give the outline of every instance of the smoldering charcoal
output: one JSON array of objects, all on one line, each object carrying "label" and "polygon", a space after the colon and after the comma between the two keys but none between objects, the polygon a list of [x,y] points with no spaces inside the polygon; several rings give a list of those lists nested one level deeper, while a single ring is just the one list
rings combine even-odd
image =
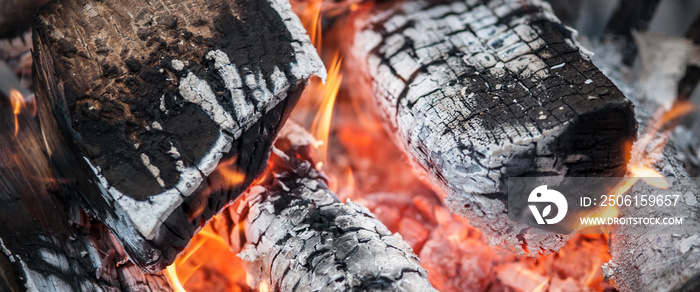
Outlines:
[{"label": "smoldering charcoal", "polygon": [[573,31],[560,23],[547,3],[540,1],[452,1],[436,3],[416,0],[383,6],[353,20],[354,42],[348,46],[347,53],[361,68],[358,73],[364,75],[374,103],[388,130],[413,163],[415,168],[446,193],[446,204],[455,212],[469,219],[470,223],[507,249],[524,254],[525,247],[547,253],[558,250],[569,237],[558,234],[528,235],[518,240],[519,230],[527,227],[511,228],[506,209],[506,178],[521,176],[622,176],[625,172],[623,143],[635,139],[636,127],[632,103],[591,62],[585,50],[576,43]]},{"label": "smoldering charcoal", "polygon": [[696,90],[700,65],[700,1],[621,0],[617,1],[543,0],[0,0],[0,291],[542,291],[697,291],[700,285],[700,178],[691,178],[700,172],[700,90]]},{"label": "smoldering charcoal", "polygon": [[[46,84],[37,93],[42,128],[58,176],[76,183],[64,185],[66,192],[78,192],[87,211],[106,223],[124,246],[131,259],[144,268],[156,271],[168,265],[187,244],[197,228],[243,191],[265,166],[271,144],[311,75],[325,77],[325,69],[299,20],[286,1],[204,1],[200,0],[151,2],[129,0],[107,1],[80,0],[76,1],[53,1],[41,8],[35,19],[36,25],[34,36],[36,84]],[[232,186],[223,180],[217,168],[226,161],[226,166],[245,175],[245,180]]]}]

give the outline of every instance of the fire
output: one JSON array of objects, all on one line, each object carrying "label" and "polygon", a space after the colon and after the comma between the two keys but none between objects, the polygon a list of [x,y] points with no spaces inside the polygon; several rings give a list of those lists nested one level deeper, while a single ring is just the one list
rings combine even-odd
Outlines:
[{"label": "fire", "polygon": [[[638,141],[632,145],[626,145],[626,151],[629,155],[628,160],[626,177],[613,188],[609,193],[613,199],[624,194],[640,180],[650,185],[659,189],[667,189],[670,187],[667,181],[662,174],[653,168],[653,166],[661,155],[668,139],[666,134],[661,136],[657,135],[662,129],[666,128],[666,132],[670,130],[669,123],[695,110],[693,105],[686,101],[680,101],[675,103],[671,109],[667,111],[660,109],[654,116],[651,123]],[[620,212],[617,206],[608,205],[606,208],[595,210],[591,216],[601,218],[612,218],[620,216]],[[580,228],[586,228],[594,225],[581,225]]]},{"label": "fire", "polygon": [[[328,149],[331,119],[332,119],[334,106],[343,78],[341,71],[342,58],[336,49],[327,65],[327,79],[324,85],[317,79],[311,81],[309,85],[305,90],[296,111],[310,111],[316,113],[313,121],[310,126],[310,132],[316,139],[318,143],[314,145],[318,162],[316,166],[319,169],[323,168],[324,164],[327,165],[328,159],[327,155]],[[322,33],[321,26],[323,5],[321,0],[313,0],[304,4],[300,17],[303,25],[309,33],[311,41],[320,53],[322,45]],[[332,179],[331,183],[335,184],[338,182]]]},{"label": "fire", "polygon": [[[206,288],[212,284],[211,279],[198,281],[192,280],[198,276],[214,272],[218,272],[225,276],[226,284],[213,291],[237,291],[252,290],[246,283],[246,274],[242,266],[242,262],[229,248],[225,241],[214,232],[212,227],[209,223],[192,239],[189,245],[173,264],[167,267],[165,274],[177,292],[212,291]],[[328,143],[331,123],[335,101],[342,82],[341,64],[342,60],[341,56],[336,52],[329,62],[327,79],[324,85],[319,79],[312,80],[304,92],[297,108],[302,111],[305,109],[316,112],[310,127],[311,134],[319,141],[315,146],[319,170],[327,160]],[[320,52],[321,48],[321,1],[315,0],[307,3],[301,17],[302,22],[309,33],[312,42]],[[245,174],[234,168],[237,156],[220,163],[217,170],[221,175],[226,185],[232,187],[242,184],[246,178]],[[271,291],[267,282],[261,281],[257,288],[258,291],[265,292]],[[254,184],[263,183],[268,174],[267,169],[264,174],[255,180]],[[352,180],[352,171],[348,169],[347,178]],[[192,217],[197,216],[202,210],[195,210]],[[337,181],[332,179],[331,184],[337,185]]]},{"label": "fire", "polygon": [[210,291],[243,291],[248,290],[245,282],[246,274],[242,268],[242,262],[229,248],[227,243],[215,232],[211,226],[207,225],[193,238],[188,246],[172,265],[168,266],[165,272],[166,277],[177,292]]},{"label": "fire", "polygon": [[321,10],[323,2],[322,0],[311,0],[303,6],[304,10],[301,14],[300,19],[302,22],[302,24],[306,29],[312,43],[319,53],[321,53]]},{"label": "fire", "polygon": [[226,185],[232,187],[237,186],[241,184],[245,181],[246,175],[238,170],[232,167],[235,163],[237,159],[237,156],[230,159],[220,163],[217,169],[224,179]]},{"label": "fire", "polygon": [[[14,133],[14,137],[16,137],[19,131],[19,122],[18,117],[22,110],[22,109],[27,107],[27,103],[22,95],[19,91],[15,89],[10,89],[10,101],[14,116],[14,122],[15,126]],[[35,109],[33,114],[35,116]]]},{"label": "fire", "polygon": [[[559,291],[574,285],[580,291],[603,291],[612,287],[604,281],[600,265],[610,260],[606,235],[576,235],[558,253],[527,259],[501,255],[489,246],[479,231],[472,227],[467,220],[449,211],[442,201],[440,194],[413,173],[404,155],[387,135],[380,121],[373,115],[371,105],[360,93],[365,91],[341,87],[343,76],[342,59],[330,38],[339,36],[327,33],[322,51],[321,21],[325,9],[320,0],[299,2],[295,7],[314,45],[324,55],[328,70],[327,82],[323,84],[317,79],[311,80],[290,119],[307,126],[317,141],[315,157],[330,179],[330,185],[343,201],[350,198],[368,208],[393,233],[399,233],[420,258],[433,285],[441,291],[490,290]],[[167,270],[166,274],[178,291],[205,291],[211,279],[198,280],[208,273],[219,273],[227,276],[225,289],[270,291],[270,284],[263,280],[250,288],[244,279],[254,276],[245,273],[241,262],[208,224],[191,242],[189,246]],[[628,180],[611,193],[624,193],[641,177],[658,177],[648,161],[630,157]],[[235,158],[221,164],[219,171],[228,183],[241,183],[246,177],[232,168]],[[666,115],[659,118],[666,121],[655,127],[657,132],[674,117]],[[629,152],[647,148],[638,142]],[[211,263],[221,258],[227,258],[226,264]],[[253,184],[264,183],[267,172]],[[357,8],[357,4],[351,3],[347,9]],[[662,182],[652,182],[656,186],[663,186]],[[619,212],[616,208],[605,212]],[[218,292],[223,289],[207,289]]]},{"label": "fire", "polygon": [[316,145],[318,158],[321,165],[327,161],[327,156],[331,119],[333,114],[333,110],[338,91],[342,82],[342,75],[340,72],[340,67],[342,60],[337,53],[332,60],[330,68],[328,72],[328,78],[325,85],[318,85],[320,88],[309,90],[312,94],[317,92],[317,98],[321,98],[322,100],[319,110],[311,126],[311,133],[320,143]]}]

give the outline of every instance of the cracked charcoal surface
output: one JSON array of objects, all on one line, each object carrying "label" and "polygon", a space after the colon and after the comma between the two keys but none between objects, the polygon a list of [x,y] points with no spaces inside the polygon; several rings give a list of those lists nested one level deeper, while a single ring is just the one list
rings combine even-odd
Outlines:
[{"label": "cracked charcoal surface", "polygon": [[[301,154],[310,149],[310,143],[302,147],[293,146],[291,150],[274,152],[271,159],[273,165],[272,174],[276,177],[252,188],[246,195],[246,202],[229,208],[224,219],[218,216],[213,224],[218,232],[228,239],[234,250],[244,248],[239,256],[251,262],[246,269],[257,279],[266,280],[273,291],[435,291],[427,279],[427,273],[421,266],[417,257],[410,248],[398,235],[394,235],[364,207],[353,202],[341,203],[336,195],[329,190],[323,175],[314,169],[306,158],[300,159],[295,157],[309,157]],[[293,139],[280,138],[276,144],[294,144]],[[241,240],[239,233],[245,229],[245,239]],[[242,216],[243,224],[235,224]]]},{"label": "cracked charcoal surface", "polygon": [[539,0],[525,1],[516,0],[428,2],[417,0],[375,8],[366,16],[359,14],[352,24],[356,39],[346,53],[364,74],[362,81],[368,83],[375,104],[389,131],[411,159],[416,169],[445,191],[447,205],[487,234],[492,243],[517,252],[546,253],[559,248],[565,241],[566,236],[547,234],[527,234],[519,240],[514,236],[523,227],[508,221],[505,200],[506,178],[516,176],[619,176],[624,174],[623,142],[634,140],[636,133],[633,106],[624,96],[592,63],[573,38],[573,32],[562,25],[552,12],[549,4]]},{"label": "cracked charcoal surface", "polygon": [[[272,141],[311,75],[325,76],[323,65],[298,19],[284,0],[215,0],[159,1],[127,0],[109,1],[79,0],[52,2],[41,9],[36,18],[37,27],[34,35],[37,84],[48,85],[38,93],[42,125],[58,176],[76,183],[65,186],[67,192],[82,193],[86,209],[105,222],[120,239],[133,260],[141,266],[154,271],[166,267],[188,243],[195,229],[243,191],[264,167]],[[222,162],[232,162],[228,167],[246,175],[245,182],[235,185],[227,184],[217,169]]]}]

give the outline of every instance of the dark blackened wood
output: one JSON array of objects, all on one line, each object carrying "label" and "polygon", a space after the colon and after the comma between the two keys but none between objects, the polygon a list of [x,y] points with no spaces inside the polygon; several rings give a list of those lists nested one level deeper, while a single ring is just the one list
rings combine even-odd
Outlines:
[{"label": "dark blackened wood", "polygon": [[36,119],[25,113],[19,116],[20,132],[14,137],[14,118],[10,107],[0,107],[0,227],[0,291],[170,291],[169,285],[162,274],[144,274],[136,265],[127,262],[117,267],[117,263],[125,259],[124,252],[105,226],[99,223],[92,225],[86,216],[81,216],[78,207],[71,196],[57,194],[56,180],[51,173],[47,156],[43,149],[43,142]]},{"label": "dark blackened wood", "polygon": [[[120,240],[133,262],[154,272],[167,266],[186,245],[196,229],[244,190],[264,168],[272,141],[311,75],[325,76],[323,66],[298,19],[284,0],[149,1],[141,0],[98,1],[94,0],[58,0],[43,6],[37,16],[34,36],[35,64],[35,84],[43,84],[37,92],[42,128],[57,176],[76,182],[63,188],[81,195],[86,210],[105,222]],[[221,166],[246,176],[242,181],[230,183],[222,176]]]},{"label": "dark blackened wood", "polygon": [[[620,176],[625,174],[623,143],[635,139],[636,129],[632,104],[592,63],[567,30],[542,1],[463,1],[446,2],[410,1],[382,8],[373,8],[368,17],[360,16],[354,23],[355,44],[345,53],[351,64],[359,64],[357,75],[365,85],[389,131],[417,169],[445,192],[447,205],[455,212],[466,217],[493,242],[523,253],[523,239],[516,238],[519,229],[508,223],[506,204],[506,177],[522,176]],[[526,234],[529,251],[550,252],[562,246],[567,236],[554,234],[538,235]]]},{"label": "dark blackened wood", "polygon": [[314,163],[309,157],[314,139],[302,128],[294,124],[288,124],[282,131],[271,156],[271,166],[265,180],[253,187],[233,205],[212,222],[215,230],[226,238],[233,250],[249,263],[245,266],[254,279],[266,282],[273,291],[435,291],[427,279],[427,273],[421,266],[418,259],[406,242],[394,235],[364,207],[354,202],[341,203],[336,195],[328,189],[327,182],[324,175],[313,167]]},{"label": "dark blackened wood", "polygon": [[661,0],[621,0],[612,15],[606,26],[606,33],[621,37],[623,42],[623,59],[625,65],[631,66],[637,55],[637,48],[632,35],[632,31],[645,31],[647,30],[658,5]]},{"label": "dark blackened wood", "polygon": [[[680,80],[678,90],[678,99],[685,100],[689,99],[692,93],[700,81],[700,67],[691,65],[686,67],[686,73],[684,77]],[[685,36],[689,39],[696,44],[700,44],[700,13],[698,15],[686,32]]]}]

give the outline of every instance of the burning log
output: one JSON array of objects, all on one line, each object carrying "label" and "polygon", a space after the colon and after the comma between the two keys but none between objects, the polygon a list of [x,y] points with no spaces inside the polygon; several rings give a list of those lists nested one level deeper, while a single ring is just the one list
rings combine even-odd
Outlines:
[{"label": "burning log", "polygon": [[[700,283],[700,237],[696,234],[699,229],[698,203],[700,191],[684,169],[683,162],[676,149],[686,141],[670,138],[672,132],[663,121],[671,121],[680,114],[688,111],[689,105],[673,106],[673,94],[678,89],[667,84],[676,85],[683,74],[668,74],[669,71],[681,71],[688,63],[676,60],[677,56],[670,57],[657,51],[668,50],[664,46],[680,46],[687,45],[687,40],[669,38],[647,33],[635,35],[639,51],[641,70],[642,74],[631,79],[625,78],[619,69],[624,67],[624,51],[610,50],[611,45],[603,44],[593,47],[595,54],[594,61],[635,103],[635,115],[640,126],[640,137],[633,146],[632,156],[629,163],[631,167],[643,166],[652,168],[668,179],[670,193],[679,195],[678,203],[669,208],[621,207],[619,213],[621,217],[645,218],[683,217],[683,226],[662,226],[661,228],[671,228],[682,227],[682,229],[673,229],[675,234],[668,232],[649,232],[646,225],[621,225],[616,235],[611,236],[610,245],[612,260],[602,267],[604,275],[621,291],[695,291]],[[643,182],[639,182],[626,193],[637,196],[657,194],[659,190]],[[659,98],[657,89],[647,86],[650,80],[655,80],[658,86],[668,87],[667,98]],[[663,70],[655,70],[661,62],[670,67]],[[654,111],[662,112],[671,109],[664,115],[650,115]]]},{"label": "burning log", "polygon": [[21,126],[16,137],[13,130],[15,121],[10,107],[0,107],[0,171],[2,175],[0,182],[0,264],[0,291],[99,291],[106,290],[139,291],[169,291],[169,285],[162,274],[145,274],[135,265],[126,261],[126,256],[117,242],[104,225],[89,221],[72,202],[73,197],[57,195],[56,180],[52,175],[37,122],[31,115],[23,113],[17,117]]},{"label": "burning log", "polygon": [[214,228],[226,238],[233,250],[242,252],[238,255],[251,262],[246,269],[256,279],[261,279],[274,291],[328,290],[343,291],[389,290],[394,291],[434,291],[417,257],[410,248],[398,235],[394,235],[364,207],[353,202],[341,203],[336,195],[328,189],[324,175],[313,167],[310,157],[311,149],[314,139],[302,128],[294,124],[288,124],[283,130],[275,145],[287,150],[283,152],[274,147],[269,172],[261,183],[253,187],[224,213],[213,221]]},{"label": "burning log", "polygon": [[[669,179],[670,191],[679,195],[678,203],[673,208],[659,209],[623,207],[619,210],[621,216],[641,218],[684,217],[682,229],[674,234],[649,234],[644,229],[645,225],[621,225],[618,235],[613,236],[610,241],[611,261],[603,267],[604,275],[623,291],[694,291],[699,287],[700,279],[700,237],[696,234],[699,229],[698,204],[700,189],[687,174],[683,164],[683,156],[676,151],[685,151],[687,139],[677,139],[680,135],[671,136],[672,132],[661,128],[659,116],[652,116],[650,112],[666,109],[678,109],[671,106],[681,74],[668,74],[672,71],[682,72],[685,67],[693,62],[692,58],[686,58],[683,46],[689,47],[686,51],[692,50],[692,46],[687,40],[660,36],[652,34],[639,34],[635,37],[639,50],[641,74],[638,80],[627,80],[620,76],[618,67],[625,66],[614,61],[624,59],[615,55],[611,50],[599,48],[600,53],[596,61],[621,87],[629,91],[627,96],[634,96],[636,117],[642,129],[656,128],[660,131],[651,131],[641,130],[640,137],[633,147],[632,165],[642,159],[651,160],[650,166]],[[656,194],[657,189],[643,183],[638,183],[628,192],[639,196]],[[682,59],[670,58],[659,51],[667,50],[668,46],[675,46]],[[660,98],[657,87],[649,85],[653,82],[657,86],[667,88],[666,96]],[[668,67],[663,70],[655,70],[662,61]]]},{"label": "burning log", "polygon": [[633,106],[608,78],[595,67],[573,38],[573,32],[562,25],[553,14],[548,4],[541,1],[460,1],[436,3],[418,0],[377,8],[356,18],[353,23],[355,42],[346,54],[359,65],[357,74],[367,87],[389,131],[411,160],[415,168],[444,191],[447,205],[455,212],[468,218],[471,224],[483,231],[492,243],[520,252],[546,253],[559,249],[569,236],[546,234],[516,236],[525,227],[509,221],[505,204],[506,178],[518,176],[622,176],[625,172],[623,142],[633,140],[636,134]]},{"label": "burning log", "polygon": [[[37,91],[42,132],[57,176],[75,183],[62,185],[63,191],[80,193],[86,211],[103,221],[120,240],[131,260],[149,271],[158,271],[173,261],[178,252],[186,246],[196,229],[243,191],[264,168],[272,141],[311,75],[325,76],[323,65],[298,19],[285,1],[170,0],[153,2],[133,0],[103,1],[87,0],[49,2],[38,11],[34,34],[35,84],[42,84]],[[224,179],[225,171],[238,174],[235,179]]]},{"label": "burning log", "polygon": [[[622,225],[619,232],[624,234],[614,235],[610,242],[610,251],[613,258],[603,269],[607,280],[611,280],[614,285],[622,291],[696,291],[700,286],[700,237],[696,234],[649,234],[643,229],[648,226],[640,225]],[[700,191],[695,183],[686,173],[682,162],[677,159],[674,147],[671,143],[662,154],[661,159],[654,166],[666,177],[670,178],[673,182],[671,190],[680,196],[678,206],[663,211],[647,208],[624,207],[620,210],[621,216],[633,218],[652,218],[675,217],[684,217],[683,229],[696,233],[700,228],[698,210],[698,203]],[[639,183],[629,191],[638,196],[645,195],[649,196],[658,194],[658,189],[648,185]]]}]

